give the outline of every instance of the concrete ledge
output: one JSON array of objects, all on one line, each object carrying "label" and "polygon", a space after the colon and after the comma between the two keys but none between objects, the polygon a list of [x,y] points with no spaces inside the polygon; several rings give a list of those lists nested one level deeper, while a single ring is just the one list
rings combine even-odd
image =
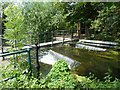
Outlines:
[{"label": "concrete ledge", "polygon": [[90,40],[80,39],[79,42],[86,42],[91,43],[102,44],[115,45],[119,44],[115,42],[102,41],[92,40]]}]

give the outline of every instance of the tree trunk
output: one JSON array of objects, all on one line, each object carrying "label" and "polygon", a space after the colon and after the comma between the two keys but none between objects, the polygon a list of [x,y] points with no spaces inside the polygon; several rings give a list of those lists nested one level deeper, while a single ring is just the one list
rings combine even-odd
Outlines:
[{"label": "tree trunk", "polygon": [[81,30],[80,25],[81,27],[80,22],[78,22],[77,27],[77,36],[80,37],[81,35]]},{"label": "tree trunk", "polygon": [[85,36],[88,37],[89,35],[88,28],[89,27],[85,26]]}]

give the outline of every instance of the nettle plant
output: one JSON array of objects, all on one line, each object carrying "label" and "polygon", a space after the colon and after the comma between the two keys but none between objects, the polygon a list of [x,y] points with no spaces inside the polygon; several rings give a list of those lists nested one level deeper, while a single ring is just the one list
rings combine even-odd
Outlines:
[{"label": "nettle plant", "polygon": [[7,45],[8,44],[12,46],[11,48],[11,52],[12,51],[18,47],[18,49],[21,49],[23,46],[21,38],[22,38],[23,30],[21,30],[21,26],[22,28],[24,18],[22,14],[22,8],[18,7],[14,5],[9,5],[5,10],[4,8],[4,13],[7,17],[4,19],[5,23],[4,24],[6,28],[5,31],[4,37],[5,39],[9,39],[9,41],[7,41]]}]

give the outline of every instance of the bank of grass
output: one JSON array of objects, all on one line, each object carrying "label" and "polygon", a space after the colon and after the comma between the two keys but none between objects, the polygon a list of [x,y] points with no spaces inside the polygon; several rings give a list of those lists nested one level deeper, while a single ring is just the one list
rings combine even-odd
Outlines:
[{"label": "bank of grass", "polygon": [[[0,85],[1,88],[86,88],[84,89],[93,88],[113,88],[120,89],[120,79],[117,79],[117,78],[113,81],[111,81],[111,77],[112,78],[108,73],[105,78],[104,76],[104,81],[101,81],[95,77],[93,76],[95,75],[90,74],[90,77],[87,77],[79,76],[75,74],[71,74],[69,71],[69,69],[67,64],[64,60],[60,60],[54,64],[51,70],[47,76],[43,78],[42,78],[39,80],[33,77],[33,75],[31,76],[30,77],[27,69],[25,70],[24,71],[17,68],[11,71],[7,71],[6,69],[2,68],[2,70],[0,70],[0,72],[2,76],[2,77],[7,78],[9,76],[15,75],[16,77],[13,79],[11,79],[5,82],[1,82]],[[9,67],[10,66],[6,67],[9,68]],[[41,78],[41,73],[40,76]]]}]

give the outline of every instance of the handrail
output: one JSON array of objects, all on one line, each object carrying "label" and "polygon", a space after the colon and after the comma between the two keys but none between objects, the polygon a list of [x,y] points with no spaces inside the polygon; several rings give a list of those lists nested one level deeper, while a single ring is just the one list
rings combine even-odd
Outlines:
[{"label": "handrail", "polygon": [[0,56],[1,57],[7,56],[15,54],[19,54],[24,52],[28,52],[28,60],[29,70],[32,71],[31,69],[31,65],[30,52],[30,48],[26,49],[13,52],[2,54]]},{"label": "handrail", "polygon": [[[29,71],[31,71],[30,74],[32,72],[31,65],[30,52],[30,48],[26,49],[13,52],[2,54],[0,56],[1,57],[7,56],[15,54],[19,54],[24,52],[28,52],[28,59]],[[0,82],[5,81],[6,81],[15,77],[16,76],[12,76],[10,77],[9,77],[6,79],[0,81]]]}]

